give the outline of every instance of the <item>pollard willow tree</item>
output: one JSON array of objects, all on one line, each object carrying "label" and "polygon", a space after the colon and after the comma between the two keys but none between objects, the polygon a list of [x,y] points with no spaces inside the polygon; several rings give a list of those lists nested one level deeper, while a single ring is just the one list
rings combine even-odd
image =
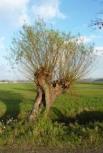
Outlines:
[{"label": "pollard willow tree", "polygon": [[92,62],[92,57],[93,47],[89,45],[84,44],[81,40],[77,38],[65,33],[59,32],[51,28],[48,28],[45,23],[41,21],[37,22],[32,26],[28,25],[24,25],[17,38],[13,40],[12,46],[11,49],[11,55],[16,62],[18,65],[19,63],[19,68],[23,68],[24,74],[26,71],[26,75],[33,79],[34,84],[36,88],[37,94],[31,113],[29,117],[30,120],[35,120],[39,113],[42,107],[46,110],[47,115],[56,98],[69,89],[73,82],[74,82],[84,76],[88,71]]}]

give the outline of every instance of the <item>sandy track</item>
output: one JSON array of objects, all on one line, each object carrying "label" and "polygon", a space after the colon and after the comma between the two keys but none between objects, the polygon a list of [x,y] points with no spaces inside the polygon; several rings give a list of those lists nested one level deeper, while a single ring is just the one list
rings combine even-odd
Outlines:
[{"label": "sandy track", "polygon": [[98,149],[84,150],[78,149],[74,151],[69,151],[71,150],[65,148],[63,149],[59,149],[61,148],[57,149],[43,148],[27,148],[29,149],[25,148],[21,148],[7,147],[9,148],[2,147],[4,148],[0,148],[0,153],[103,153],[103,147]]}]

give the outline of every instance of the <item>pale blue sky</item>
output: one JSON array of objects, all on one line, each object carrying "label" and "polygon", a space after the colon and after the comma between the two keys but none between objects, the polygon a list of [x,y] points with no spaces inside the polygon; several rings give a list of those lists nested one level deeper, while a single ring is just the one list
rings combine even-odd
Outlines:
[{"label": "pale blue sky", "polygon": [[44,20],[51,24],[57,29],[61,30],[62,31],[71,32],[72,34],[76,34],[80,33],[85,42],[88,42],[95,43],[95,48],[100,51],[96,54],[96,60],[92,70],[88,77],[99,78],[103,77],[103,30],[95,30],[91,27],[89,26],[92,20],[98,17],[102,17],[102,15],[98,14],[103,8],[103,4],[102,4],[97,0],[0,0],[0,79],[22,79],[22,74],[18,73],[18,72],[11,69],[9,65],[9,64],[4,57],[5,56],[9,53],[9,49],[12,39],[20,29],[24,22],[28,23],[33,24],[35,20],[38,16],[44,18]]}]

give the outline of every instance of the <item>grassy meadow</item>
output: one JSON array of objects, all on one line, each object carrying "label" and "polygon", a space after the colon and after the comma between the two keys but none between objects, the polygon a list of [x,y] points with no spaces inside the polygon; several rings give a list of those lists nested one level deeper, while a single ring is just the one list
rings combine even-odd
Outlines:
[{"label": "grassy meadow", "polygon": [[93,147],[97,147],[103,144],[103,84],[98,84],[100,83],[95,84],[79,83],[74,86],[71,90],[61,96],[57,98],[51,110],[49,115],[49,119],[45,118],[42,114],[38,119],[35,124],[28,123],[26,119],[32,107],[33,102],[35,98],[35,89],[32,84],[21,84],[18,83],[14,84],[0,84],[0,146],[7,145],[11,145],[18,144],[16,145],[24,144],[40,146],[48,146],[65,147],[74,148],[80,146],[84,148]]}]

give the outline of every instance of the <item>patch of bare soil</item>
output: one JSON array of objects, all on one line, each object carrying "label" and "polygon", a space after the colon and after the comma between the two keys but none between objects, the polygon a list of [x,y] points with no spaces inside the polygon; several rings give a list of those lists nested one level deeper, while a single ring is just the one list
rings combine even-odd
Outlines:
[{"label": "patch of bare soil", "polygon": [[56,149],[58,148],[54,149],[56,148],[50,148],[42,147],[44,148],[39,147],[41,148],[38,148],[34,147],[36,148],[32,147],[29,148],[25,147],[26,148],[20,147],[2,147],[4,148],[0,148],[0,153],[103,153],[103,147],[101,147],[97,149],[90,149],[86,150],[84,149],[80,149],[80,148],[73,151],[74,150],[70,151],[69,147],[68,149],[66,148],[62,148]]}]

